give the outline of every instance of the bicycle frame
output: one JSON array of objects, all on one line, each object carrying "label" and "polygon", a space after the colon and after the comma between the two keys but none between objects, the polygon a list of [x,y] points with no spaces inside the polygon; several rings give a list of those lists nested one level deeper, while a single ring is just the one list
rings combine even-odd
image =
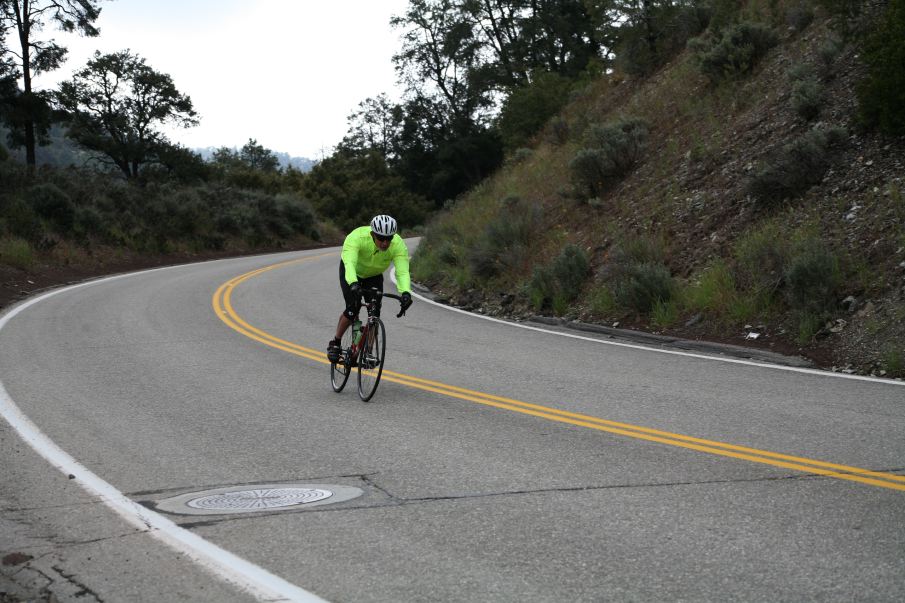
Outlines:
[{"label": "bicycle frame", "polygon": [[[362,324],[358,342],[353,339],[344,350],[342,359],[330,365],[332,388],[337,394],[344,388],[353,367],[358,368],[358,388],[361,399],[366,402],[372,398],[380,380],[384,365],[386,342],[385,329],[379,315],[378,307],[382,298],[387,297],[402,301],[401,296],[385,293],[375,288],[371,288],[362,292],[357,315],[365,308],[367,312],[367,320]],[[397,317],[405,315],[405,309],[401,309]]]},{"label": "bicycle frame", "polygon": [[363,346],[360,344],[368,340],[367,336],[369,330],[376,320],[377,302],[381,297],[387,297],[399,299],[399,296],[382,292],[377,289],[373,288],[363,292],[363,298],[369,297],[371,298],[361,302],[359,308],[359,313],[362,308],[366,309],[367,315],[367,320],[362,322],[361,331],[358,343],[353,342],[350,351],[350,359],[357,365]]}]

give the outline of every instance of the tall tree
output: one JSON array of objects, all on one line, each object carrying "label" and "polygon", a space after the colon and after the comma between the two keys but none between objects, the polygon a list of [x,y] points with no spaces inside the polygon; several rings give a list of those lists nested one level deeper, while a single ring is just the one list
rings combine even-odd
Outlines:
[{"label": "tall tree", "polygon": [[125,50],[105,55],[96,52],[93,59],[70,80],[62,83],[57,96],[60,106],[66,113],[70,137],[84,148],[104,154],[129,178],[137,177],[143,164],[158,161],[161,151],[172,144],[158,128],[168,122],[180,127],[191,127],[199,123],[190,98],[177,90],[170,76],[156,71],[142,58]]},{"label": "tall tree", "polygon": [[392,18],[391,25],[406,28],[402,36],[403,48],[394,58],[397,72],[404,83],[410,96],[431,98],[444,107],[443,115],[449,128],[463,127],[467,130],[472,122],[480,119],[480,112],[493,104],[486,90],[474,84],[473,78],[481,64],[480,41],[475,37],[472,25],[460,10],[458,3],[451,0],[411,0],[404,16]]},{"label": "tall tree", "polygon": [[376,151],[390,162],[398,158],[398,144],[403,116],[402,106],[393,104],[384,93],[375,98],[369,98],[359,104],[358,109],[346,119],[349,126],[348,132],[340,144],[338,149],[348,154],[359,154]]},{"label": "tall tree", "polygon": [[51,39],[35,39],[47,23],[55,24],[59,29],[68,32],[78,32],[86,36],[98,36],[99,30],[93,25],[100,13],[99,0],[0,0],[0,29],[7,29],[15,33],[18,41],[18,50],[7,49],[7,53],[12,56],[22,82],[22,91],[14,101],[7,104],[4,119],[18,137],[12,139],[15,146],[25,145],[27,165],[34,166],[36,162],[35,149],[40,137],[46,133],[50,124],[50,95],[33,89],[33,77],[43,72],[55,70],[65,61],[67,50]]},{"label": "tall tree", "polygon": [[254,139],[250,139],[239,152],[239,158],[246,166],[253,170],[257,170],[267,172],[275,172],[279,171],[279,160],[271,150],[265,148]]}]

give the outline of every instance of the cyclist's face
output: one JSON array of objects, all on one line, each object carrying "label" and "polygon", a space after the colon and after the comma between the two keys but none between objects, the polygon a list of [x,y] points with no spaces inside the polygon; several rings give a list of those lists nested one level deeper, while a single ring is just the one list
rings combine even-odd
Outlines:
[{"label": "cyclist's face", "polygon": [[389,247],[392,237],[387,238],[385,239],[376,235],[373,231],[371,234],[373,240],[374,240],[375,244],[381,251],[385,251]]}]

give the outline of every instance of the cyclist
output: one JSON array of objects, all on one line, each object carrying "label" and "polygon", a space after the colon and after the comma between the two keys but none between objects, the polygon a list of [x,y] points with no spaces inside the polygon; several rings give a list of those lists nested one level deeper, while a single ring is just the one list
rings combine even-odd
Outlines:
[{"label": "cyclist", "polygon": [[[413,304],[410,291],[409,258],[408,250],[403,240],[397,233],[397,222],[390,215],[377,215],[371,221],[370,226],[364,226],[354,229],[344,240],[339,267],[339,280],[346,307],[339,319],[334,338],[328,344],[327,357],[330,362],[338,362],[341,352],[341,340],[343,335],[359,314],[362,288],[375,288],[383,292],[383,273],[392,262],[396,268],[397,288],[401,295],[403,311]],[[380,303],[379,297],[377,311],[379,317]]]}]

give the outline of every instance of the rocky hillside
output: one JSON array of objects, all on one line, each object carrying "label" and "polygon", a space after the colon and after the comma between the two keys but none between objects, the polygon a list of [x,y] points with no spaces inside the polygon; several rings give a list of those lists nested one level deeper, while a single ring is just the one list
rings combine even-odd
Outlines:
[{"label": "rocky hillside", "polygon": [[[822,368],[901,378],[905,372],[905,140],[867,132],[858,126],[856,87],[866,74],[855,45],[841,42],[829,19],[819,13],[808,25],[777,30],[778,39],[749,74],[714,83],[701,69],[699,55],[688,49],[649,78],[631,78],[614,74],[586,89],[538,138],[532,150],[520,150],[501,174],[463,199],[432,224],[416,261],[416,278],[451,303],[491,314],[523,319],[538,315],[683,337],[758,347],[810,359]],[[577,190],[574,158],[582,151],[595,124],[616,124],[620,120],[642,120],[647,127],[643,153],[629,173],[590,193]],[[625,257],[641,253],[644,264],[664,265],[671,289],[651,307],[632,306],[624,301]],[[544,299],[542,265],[554,276],[570,244],[588,259],[586,278],[562,289],[563,298]],[[501,235],[533,213],[537,222],[526,226],[527,237]],[[822,270],[804,258],[824,258]],[[802,80],[815,84],[809,96]]]}]

